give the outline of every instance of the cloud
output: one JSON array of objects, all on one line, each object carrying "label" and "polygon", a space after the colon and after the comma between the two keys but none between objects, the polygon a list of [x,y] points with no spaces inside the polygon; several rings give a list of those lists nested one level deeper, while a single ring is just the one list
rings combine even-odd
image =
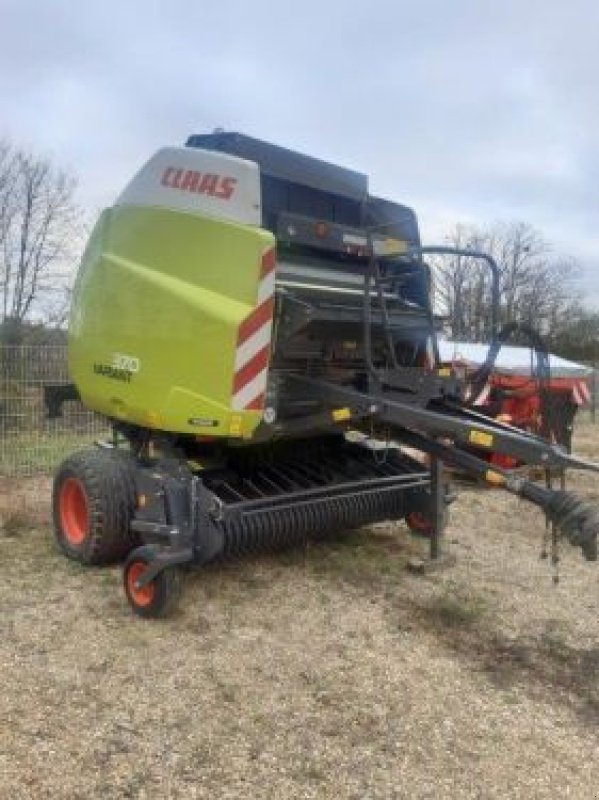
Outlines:
[{"label": "cloud", "polygon": [[597,98],[599,6],[591,0],[528,2],[518,0],[387,2],[354,5],[306,0],[301,4],[231,0],[226,3],[130,1],[77,4],[61,0],[48,3],[9,0],[4,5],[0,44],[0,92],[3,114],[0,130],[69,164],[80,176],[82,200],[92,209],[110,202],[138,165],[160,145],[183,142],[188,134],[220,126],[241,131],[368,172],[373,190],[415,206],[426,232],[432,235],[458,221],[489,222],[499,219],[523,219],[541,229],[547,238],[584,262],[590,294],[599,303],[596,245],[599,104]]}]

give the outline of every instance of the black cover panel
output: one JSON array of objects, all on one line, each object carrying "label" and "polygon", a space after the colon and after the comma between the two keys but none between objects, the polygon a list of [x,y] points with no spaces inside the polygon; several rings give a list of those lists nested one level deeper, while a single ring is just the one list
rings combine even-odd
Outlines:
[{"label": "black cover panel", "polygon": [[186,142],[186,146],[222,152],[255,162],[260,166],[261,180],[263,226],[276,233],[278,214],[284,212],[362,229],[369,227],[384,235],[418,245],[419,238],[416,216],[410,208],[390,201],[368,196],[368,178],[364,174],[235,132],[219,132],[215,133],[191,135]]},{"label": "black cover panel", "polygon": [[187,146],[223,152],[253,161],[259,164],[263,175],[333,194],[359,201],[366,197],[368,189],[368,180],[366,175],[275,145],[242,134],[231,132],[197,135],[191,135],[186,142]]}]

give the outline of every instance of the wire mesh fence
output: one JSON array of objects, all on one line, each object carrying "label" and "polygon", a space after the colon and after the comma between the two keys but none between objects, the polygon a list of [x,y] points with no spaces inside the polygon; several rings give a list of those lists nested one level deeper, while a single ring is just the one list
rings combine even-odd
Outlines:
[{"label": "wire mesh fence", "polygon": [[[44,402],[44,387],[68,383],[66,344],[53,345],[0,345],[0,523],[8,508],[12,514],[15,509],[41,510],[47,517],[51,487],[51,475],[58,464],[71,452],[109,434],[109,427],[105,419],[84,408],[80,402],[68,402],[63,405],[63,415],[55,419],[49,418]],[[598,380],[596,368],[592,377],[587,380],[591,394],[590,403],[583,406],[577,420],[589,419],[594,422],[595,416]]]},{"label": "wire mesh fence", "polygon": [[17,508],[22,504],[29,506],[47,506],[49,497],[49,476],[64,457],[75,450],[107,434],[108,426],[103,418],[86,409],[78,402],[64,403],[62,418],[49,419],[44,402],[44,387],[68,382],[66,345],[34,345],[18,346],[0,345],[0,512]]}]

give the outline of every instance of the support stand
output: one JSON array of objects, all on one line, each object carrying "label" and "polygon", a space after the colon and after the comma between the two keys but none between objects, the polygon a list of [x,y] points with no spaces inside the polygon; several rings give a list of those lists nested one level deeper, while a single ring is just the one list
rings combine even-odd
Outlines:
[{"label": "support stand", "polygon": [[431,504],[430,513],[432,524],[429,547],[429,557],[425,559],[415,558],[410,560],[407,565],[410,572],[421,575],[430,573],[451,565],[455,564],[455,557],[449,554],[443,536],[446,516],[445,507],[444,466],[442,460],[435,456],[431,456],[430,463],[431,481],[430,500]]}]

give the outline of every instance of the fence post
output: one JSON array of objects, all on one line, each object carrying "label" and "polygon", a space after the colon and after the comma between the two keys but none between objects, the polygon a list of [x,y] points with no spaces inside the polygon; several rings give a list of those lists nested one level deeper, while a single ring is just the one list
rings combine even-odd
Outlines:
[{"label": "fence post", "polygon": [[593,363],[591,395],[591,419],[593,425],[596,421],[596,406],[597,384],[597,361],[594,359]]}]

